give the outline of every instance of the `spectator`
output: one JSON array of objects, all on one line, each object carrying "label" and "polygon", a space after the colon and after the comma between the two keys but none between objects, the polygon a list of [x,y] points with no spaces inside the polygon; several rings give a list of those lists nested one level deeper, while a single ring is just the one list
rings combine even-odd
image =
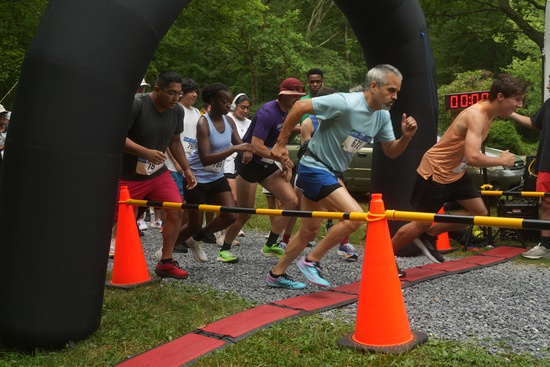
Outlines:
[{"label": "spectator", "polygon": [[[515,112],[510,115],[513,120],[526,127],[532,129],[537,129],[541,131],[535,163],[534,171],[537,172],[536,191],[541,192],[550,192],[550,99],[547,99],[534,116],[530,118],[519,114]],[[541,241],[538,245],[523,253],[522,256],[529,259],[550,258],[550,230],[541,230]],[[550,220],[550,197],[543,197],[541,200],[541,220]],[[546,88],[550,91],[550,79]]]}]

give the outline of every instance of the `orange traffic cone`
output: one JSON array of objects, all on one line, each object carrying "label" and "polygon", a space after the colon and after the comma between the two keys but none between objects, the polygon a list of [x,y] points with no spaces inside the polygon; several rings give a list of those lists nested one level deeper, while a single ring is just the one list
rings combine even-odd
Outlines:
[{"label": "orange traffic cone", "polygon": [[[443,232],[438,235],[436,242],[436,249],[442,253],[448,253],[452,252],[456,250],[456,248],[452,248],[450,245],[449,236],[447,232]],[[438,212],[438,214],[445,214],[443,206]]]},{"label": "orange traffic cone", "polygon": [[[114,259],[112,277],[111,281],[107,281],[106,285],[110,287],[129,289],[141,285],[160,281],[160,277],[151,277],[148,271],[136,223],[134,211],[132,206],[127,204],[119,204],[118,221],[118,225],[116,239],[116,253]],[[131,198],[127,186],[122,186],[120,192],[120,200],[124,201]]]},{"label": "orange traffic cone", "polygon": [[[408,320],[394,256],[387,220],[383,219],[369,222],[366,237],[366,242],[364,254],[355,332],[340,340],[339,345],[356,349],[391,353],[403,353],[426,341],[428,337],[425,333],[411,331]],[[381,194],[372,194],[370,206],[370,213],[384,215],[385,211]]]}]

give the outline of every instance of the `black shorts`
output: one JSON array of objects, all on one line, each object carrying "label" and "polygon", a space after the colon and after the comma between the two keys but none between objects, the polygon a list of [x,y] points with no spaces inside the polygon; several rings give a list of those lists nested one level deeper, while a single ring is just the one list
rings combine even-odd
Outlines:
[{"label": "black shorts", "polygon": [[466,173],[458,180],[449,184],[442,184],[434,182],[431,176],[426,180],[418,174],[411,196],[411,204],[416,211],[423,212],[436,213],[447,202],[471,199],[481,197],[480,193],[472,179]]},{"label": "black shorts", "polygon": [[246,164],[242,163],[238,156],[235,162],[236,166],[236,170],[241,177],[248,182],[253,183],[261,183],[262,181],[276,172],[279,171],[279,167],[275,164],[260,164],[253,162]]},{"label": "black shorts", "polygon": [[198,183],[193,189],[189,190],[185,190],[184,196],[187,203],[194,204],[215,204],[208,199],[210,195],[224,192],[231,191],[227,178],[223,177],[219,179],[212,182],[206,183]]},{"label": "black shorts", "polygon": [[236,179],[237,175],[237,173],[224,173],[224,177],[228,179]]}]

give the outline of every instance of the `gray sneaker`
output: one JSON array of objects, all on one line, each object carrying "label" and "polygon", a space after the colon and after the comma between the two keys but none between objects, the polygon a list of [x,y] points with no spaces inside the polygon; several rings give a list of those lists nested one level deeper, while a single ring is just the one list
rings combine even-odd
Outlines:
[{"label": "gray sneaker", "polygon": [[539,244],[527,251],[523,253],[522,252],[522,256],[529,259],[533,259],[550,258],[550,250],[543,246],[539,243]]},{"label": "gray sneaker", "polygon": [[194,240],[191,236],[186,242],[187,246],[191,249],[194,257],[197,261],[202,262],[207,262],[208,260],[207,256],[204,250],[202,245],[202,241],[198,241]]}]

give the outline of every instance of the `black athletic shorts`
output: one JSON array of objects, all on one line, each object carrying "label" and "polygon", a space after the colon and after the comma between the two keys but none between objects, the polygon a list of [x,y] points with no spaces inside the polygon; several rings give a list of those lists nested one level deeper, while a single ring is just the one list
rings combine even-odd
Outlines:
[{"label": "black athletic shorts", "polygon": [[207,198],[211,195],[227,191],[231,191],[227,178],[223,177],[219,179],[212,182],[206,183],[198,183],[194,188],[190,190],[186,189],[184,193],[185,201],[191,204],[214,204]]},{"label": "black athletic shorts", "polygon": [[437,213],[445,203],[460,200],[465,200],[480,197],[482,196],[470,176],[466,173],[458,180],[449,184],[442,184],[434,182],[431,176],[426,180],[418,174],[413,190],[410,203],[417,211],[422,212]]},{"label": "black athletic shorts", "polygon": [[261,183],[262,181],[276,172],[279,171],[279,167],[275,163],[271,164],[260,164],[253,162],[247,164],[243,164],[239,158],[241,156],[238,156],[235,161],[236,166],[236,170],[241,177],[248,182],[253,183]]}]

